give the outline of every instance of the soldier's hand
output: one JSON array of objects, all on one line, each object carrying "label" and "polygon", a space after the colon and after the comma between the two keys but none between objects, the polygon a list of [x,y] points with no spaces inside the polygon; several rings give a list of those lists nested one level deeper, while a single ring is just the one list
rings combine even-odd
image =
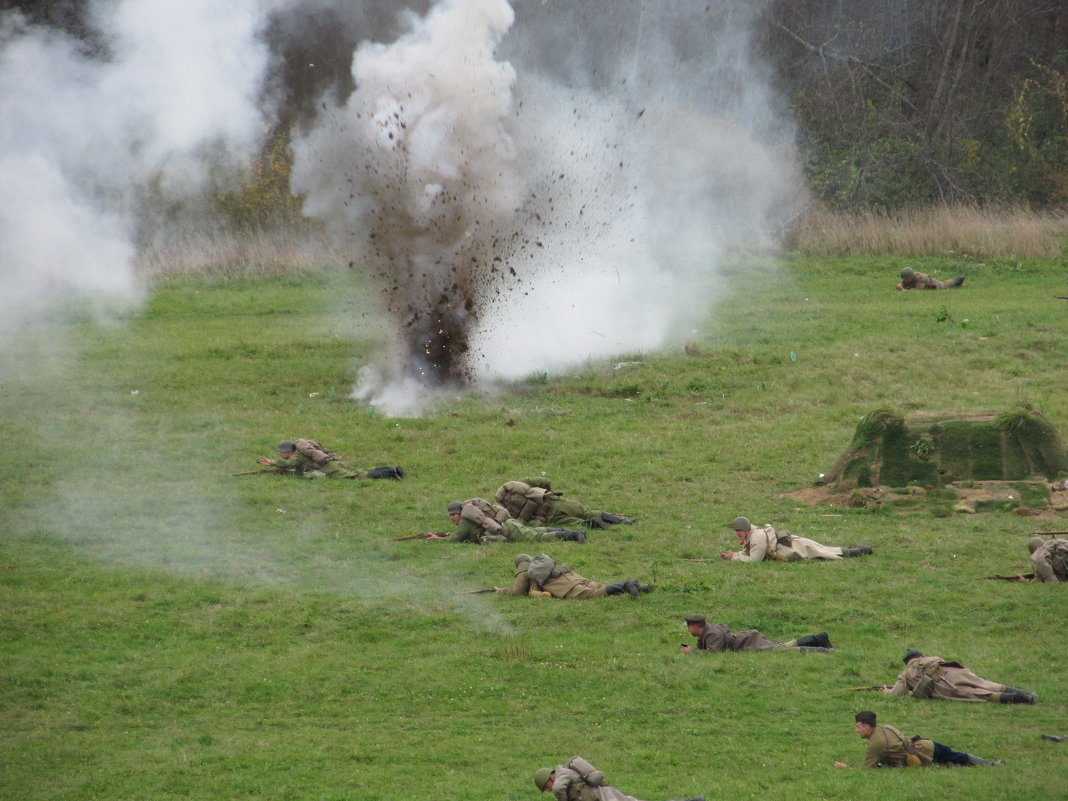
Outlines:
[{"label": "soldier's hand", "polygon": [[720,558],[726,560],[731,560],[733,556],[734,552],[732,551],[728,551],[720,554]]},{"label": "soldier's hand", "polygon": [[692,646],[683,644],[685,645],[680,645],[680,651],[686,653],[692,652],[693,649]]},{"label": "soldier's hand", "polygon": [[261,457],[257,460],[260,465],[269,466],[272,464],[272,460],[267,457]]},{"label": "soldier's hand", "polygon": [[847,768],[849,767],[847,763],[839,762],[841,761],[836,761],[833,765],[837,768]]}]

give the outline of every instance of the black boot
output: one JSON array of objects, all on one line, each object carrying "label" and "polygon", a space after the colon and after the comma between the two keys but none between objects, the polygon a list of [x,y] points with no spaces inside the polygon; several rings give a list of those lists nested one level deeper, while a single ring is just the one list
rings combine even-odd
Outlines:
[{"label": "black boot", "polygon": [[635,520],[616,514],[608,512],[601,512],[601,518],[602,522],[612,525],[618,524],[631,525],[635,523]]},{"label": "black boot", "polygon": [[405,477],[405,472],[401,466],[394,467],[376,467],[367,472],[367,477],[373,479],[391,479],[400,480]]},{"label": "black boot", "polygon": [[638,581],[635,579],[630,579],[625,582],[625,588],[632,598],[637,598],[640,592],[640,587]]},{"label": "black boot", "polygon": [[639,589],[641,593],[649,593],[654,590],[654,586],[650,584],[640,584]]},{"label": "black boot", "polygon": [[843,548],[843,556],[848,558],[857,557],[863,555],[869,555],[873,554],[873,548],[870,546],[860,546],[858,547],[851,547]]},{"label": "black boot", "polygon": [[1006,692],[1000,694],[999,699],[999,703],[1010,704],[1018,703],[1023,704],[1035,704],[1035,694],[1026,692]]},{"label": "black boot", "polygon": [[833,648],[822,647],[804,646],[799,646],[799,651],[803,653],[828,653],[833,652]]},{"label": "black boot", "polygon": [[820,634],[812,635],[805,635],[796,639],[795,644],[798,647],[813,647],[828,648],[832,647],[826,632],[821,632]]},{"label": "black boot", "polygon": [[952,279],[949,283],[949,287],[958,287],[962,285],[965,279],[965,276],[959,276]]},{"label": "black boot", "polygon": [[585,532],[568,530],[556,530],[555,535],[556,539],[575,542],[583,545],[586,541],[586,537]]},{"label": "black boot", "polygon": [[627,592],[626,586],[627,582],[618,582],[606,585],[605,590],[605,596],[611,596],[620,595]]},{"label": "black boot", "polygon": [[834,649],[826,631],[813,635],[815,641],[814,645],[829,649]]},{"label": "black boot", "polygon": [[599,518],[590,518],[582,521],[582,524],[588,528],[593,529],[605,529],[609,528],[611,524],[605,522]]},{"label": "black boot", "polygon": [[965,755],[968,760],[969,765],[978,766],[999,766],[1003,764],[1002,760],[993,761],[970,754]]}]

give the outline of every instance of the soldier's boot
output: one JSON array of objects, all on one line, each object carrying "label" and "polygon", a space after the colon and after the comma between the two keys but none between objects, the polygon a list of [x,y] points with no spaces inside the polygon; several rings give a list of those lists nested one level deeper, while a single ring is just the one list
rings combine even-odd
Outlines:
[{"label": "soldier's boot", "polygon": [[591,518],[582,521],[582,524],[588,528],[593,529],[605,529],[609,528],[611,524],[608,523],[599,518]]},{"label": "soldier's boot", "polygon": [[851,547],[843,548],[843,556],[850,558],[873,554],[873,548],[870,546],[859,546],[855,547]]},{"label": "soldier's boot", "polygon": [[555,531],[555,535],[556,539],[575,542],[583,545],[586,541],[586,536],[584,532],[564,529]]},{"label": "soldier's boot", "polygon": [[376,467],[367,472],[367,477],[371,479],[391,479],[400,480],[405,477],[405,471],[399,465],[394,467]]},{"label": "soldier's boot", "polygon": [[965,276],[959,276],[952,279],[949,283],[949,287],[955,288],[961,286],[965,280]]},{"label": "soldier's boot", "polygon": [[1013,704],[1017,703],[1024,704],[1035,704],[1035,694],[1021,691],[1010,692],[1006,691],[999,695],[999,702],[1005,704]]},{"label": "soldier's boot", "polygon": [[640,585],[636,579],[630,579],[625,582],[626,591],[630,594],[631,598],[638,598],[640,591]]},{"label": "soldier's boot", "polygon": [[601,512],[601,521],[610,525],[620,524],[625,525],[630,525],[635,524],[636,520],[612,513],[608,512]]},{"label": "soldier's boot", "polygon": [[626,581],[622,581],[606,585],[605,590],[605,596],[612,596],[624,594],[627,592]]},{"label": "soldier's boot", "polygon": [[809,646],[801,646],[797,649],[803,653],[829,653],[833,652],[833,648]]},{"label": "soldier's boot", "polygon": [[826,649],[833,649],[830,639],[826,631],[813,635],[807,635],[800,637],[793,641],[793,645],[797,647],[816,647]]},{"label": "soldier's boot", "polygon": [[998,760],[994,761],[986,759],[970,754],[965,754],[969,764],[975,766],[1000,766],[1003,764],[1002,760]]},{"label": "soldier's boot", "polygon": [[1051,735],[1043,734],[1040,739],[1055,742],[1063,742],[1068,741],[1068,735]]},{"label": "soldier's boot", "polygon": [[642,593],[649,593],[654,590],[654,586],[650,584],[639,584],[639,591]]}]

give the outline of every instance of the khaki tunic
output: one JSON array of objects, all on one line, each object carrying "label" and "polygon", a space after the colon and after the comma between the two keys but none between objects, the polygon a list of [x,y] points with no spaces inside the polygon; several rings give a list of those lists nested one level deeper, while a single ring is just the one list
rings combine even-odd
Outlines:
[{"label": "khaki tunic", "polygon": [[[895,727],[886,725],[875,727],[866,747],[862,768],[887,767],[906,767],[906,758],[909,752],[906,746],[907,739]],[[922,761],[923,765],[930,764],[933,758],[934,744],[930,739],[919,739],[912,743],[916,750],[925,757]]]},{"label": "khaki tunic", "polygon": [[926,656],[913,659],[906,666],[889,692],[893,695],[912,695],[920,681],[926,676],[932,679],[930,697],[947,700],[968,701],[999,701],[999,695],[1007,690],[1005,685],[989,681],[978,676],[956,662],[947,662],[936,656]]},{"label": "khaki tunic", "polygon": [[724,624],[706,624],[698,636],[696,647],[697,651],[717,652],[728,651],[760,651],[787,648],[784,644],[771,640],[757,630],[749,630],[738,632],[732,632],[730,628]]},{"label": "khaki tunic", "polygon": [[958,286],[954,279],[946,281],[942,281],[932,278],[928,275],[920,272],[915,272],[913,278],[901,281],[901,286],[903,290],[918,289],[937,289],[954,288]]},{"label": "khaki tunic", "polygon": [[556,801],[640,801],[623,793],[611,785],[592,786],[584,781],[579,773],[566,766],[561,765],[556,767],[552,793]]},{"label": "khaki tunic", "polygon": [[1035,575],[1041,582],[1056,583],[1068,581],[1068,540],[1054,538],[1040,546],[1031,554]]},{"label": "khaki tunic", "polygon": [[289,458],[270,460],[270,466],[299,476],[355,479],[366,477],[366,471],[353,470],[334,458],[322,462],[316,461],[296,450]]},{"label": "khaki tunic", "polygon": [[571,528],[584,524],[587,520],[600,519],[601,512],[587,507],[578,501],[564,497],[543,487],[535,487],[523,481],[510,481],[500,486],[495,494],[496,502],[506,508],[510,515],[517,520],[537,526],[549,526]]},{"label": "khaki tunic", "polygon": [[762,526],[753,526],[746,536],[743,550],[733,553],[732,561],[749,562],[758,562],[767,560],[784,561],[793,561],[801,559],[818,559],[835,560],[843,558],[843,548],[834,546],[825,546],[813,540],[790,534],[790,546],[778,541],[775,528],[766,523]]},{"label": "khaki tunic", "polygon": [[527,568],[529,563],[522,563],[516,570],[514,583],[512,587],[500,590],[501,594],[516,595],[528,595],[532,589],[548,592],[553,598],[568,599],[581,599],[600,598],[605,596],[606,586],[602,583],[587,579],[569,570],[558,576],[552,577],[545,582],[539,589],[529,580]]},{"label": "khaki tunic", "polygon": [[556,532],[547,528],[528,526],[514,519],[506,519],[501,525],[488,518],[480,524],[469,518],[463,518],[463,512],[455,530],[445,539],[460,542],[473,542],[478,543],[507,541],[511,542],[534,541],[547,541],[557,539]]}]

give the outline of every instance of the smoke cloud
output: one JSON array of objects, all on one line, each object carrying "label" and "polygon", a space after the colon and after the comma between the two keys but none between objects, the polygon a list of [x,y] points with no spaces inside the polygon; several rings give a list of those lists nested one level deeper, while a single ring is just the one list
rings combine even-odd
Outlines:
[{"label": "smoke cloud", "polygon": [[11,10],[0,15],[0,244],[0,279],[6,288],[0,300],[1,329],[13,330],[70,297],[87,298],[99,311],[136,302],[141,294],[132,268],[149,195],[174,201],[201,192],[215,167],[253,154],[264,132],[265,116],[262,87],[268,51],[256,38],[263,8],[252,0],[218,3],[207,0],[89,2],[81,36],[30,23],[21,13]]},{"label": "smoke cloud", "polygon": [[725,247],[736,242],[763,243],[796,197],[796,169],[787,156],[793,129],[778,115],[768,76],[752,59],[750,39],[759,8],[750,3],[659,3],[600,1],[509,5],[505,0],[447,0],[433,5],[425,17],[406,16],[407,31],[391,43],[362,43],[351,64],[354,91],[344,100],[324,100],[319,117],[296,142],[293,189],[305,198],[305,214],[324,221],[332,236],[380,281],[397,333],[391,348],[360,374],[354,396],[396,414],[417,413],[428,387],[481,384],[600,357],[659,348],[706,315],[717,294],[716,262]]}]

